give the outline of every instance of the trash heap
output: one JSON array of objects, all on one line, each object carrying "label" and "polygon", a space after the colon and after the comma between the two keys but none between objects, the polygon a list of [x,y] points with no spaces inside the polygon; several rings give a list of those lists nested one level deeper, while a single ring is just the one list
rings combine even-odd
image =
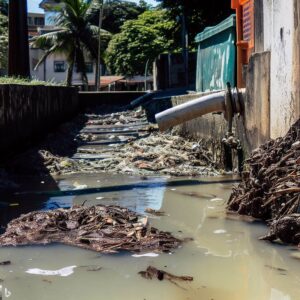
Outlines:
[{"label": "trash heap", "polygon": [[228,203],[228,210],[235,211],[240,214],[249,215],[267,221],[270,227],[270,233],[262,239],[274,240],[279,239],[283,242],[296,244],[300,244],[300,118],[290,129],[284,137],[271,140],[255,150],[246,162],[248,166],[248,171],[243,172],[242,182],[233,191]]},{"label": "trash heap", "polygon": [[158,173],[176,176],[218,175],[219,173],[214,169],[215,163],[211,153],[200,144],[182,137],[175,135],[155,132],[147,137],[134,141],[119,148],[112,158],[105,159],[101,161],[97,162],[97,168],[108,172],[108,170],[119,173],[144,174]]},{"label": "trash heap", "polygon": [[139,109],[140,110],[115,112],[114,113],[101,115],[95,114],[89,114],[89,118],[90,120],[85,124],[90,125],[123,125],[138,122],[144,121],[146,122],[147,121],[145,113],[143,110]]},{"label": "trash heap", "polygon": [[89,207],[79,206],[75,206],[69,209],[64,209],[60,208],[52,211],[37,211],[22,215],[18,218],[13,220],[8,224],[6,232],[0,238],[0,246],[14,246],[39,244],[43,245],[53,243],[61,243],[99,252],[106,253],[113,253],[123,250],[134,252],[150,251],[161,252],[169,252],[180,245],[182,241],[174,237],[169,232],[164,232],[150,226],[147,217],[139,215],[134,212],[122,207],[97,205]]},{"label": "trash heap", "polygon": [[[39,175],[43,176],[76,173],[94,173],[99,172],[122,173],[134,175],[144,175],[159,174],[177,176],[197,176],[202,175],[209,176],[220,175],[216,169],[217,165],[212,154],[202,143],[170,133],[159,133],[156,125],[147,122],[144,110],[127,111],[108,113],[97,113],[82,115],[72,121],[61,126],[57,132],[49,134],[41,144],[13,158],[6,167],[7,173],[14,174]],[[103,134],[95,133],[94,127],[104,129],[110,133]],[[132,135],[128,135],[121,130],[130,128],[137,131]],[[102,158],[89,160],[87,156],[93,154],[97,155]],[[104,142],[105,146],[92,146],[95,144]],[[121,133],[115,132],[117,128]]]}]

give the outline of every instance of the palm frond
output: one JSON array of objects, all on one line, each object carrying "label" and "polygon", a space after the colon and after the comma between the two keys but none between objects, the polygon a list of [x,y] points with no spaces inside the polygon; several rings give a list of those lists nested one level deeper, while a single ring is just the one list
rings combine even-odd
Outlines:
[{"label": "palm frond", "polygon": [[52,47],[44,53],[42,57],[40,58],[38,62],[34,68],[34,70],[38,70],[37,69],[46,59],[49,55],[55,52],[56,52],[56,48],[57,46],[55,45]]}]

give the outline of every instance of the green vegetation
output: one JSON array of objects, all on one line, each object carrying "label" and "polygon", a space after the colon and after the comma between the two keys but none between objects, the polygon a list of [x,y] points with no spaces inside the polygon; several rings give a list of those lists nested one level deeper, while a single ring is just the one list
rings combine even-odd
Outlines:
[{"label": "green vegetation", "polygon": [[163,10],[149,10],[140,15],[136,20],[127,20],[121,28],[121,32],[113,36],[109,44],[106,55],[106,62],[108,67],[112,74],[120,74],[130,76],[141,74],[144,74],[146,64],[148,59],[151,64],[156,57],[161,53],[173,49],[174,43],[173,33],[176,26],[176,22],[169,20],[167,12]]},{"label": "green vegetation", "polygon": [[47,82],[34,79],[28,79],[12,77],[8,77],[4,76],[5,77],[0,77],[0,84],[9,84],[28,85],[34,85],[53,86],[62,86],[62,84],[55,83],[50,81]]},{"label": "green vegetation", "polygon": [[[87,86],[88,82],[86,72],[86,59],[88,55],[92,59],[97,59],[97,54],[98,36],[99,28],[96,26],[91,24],[91,21],[95,16],[99,4],[97,0],[88,2],[81,0],[63,0],[59,2],[64,3],[64,8],[59,10],[59,15],[56,19],[55,22],[59,30],[42,35],[35,38],[31,41],[32,46],[45,50],[45,53],[38,63],[37,66],[41,64],[50,54],[57,53],[63,53],[66,57],[68,64],[67,77],[66,79],[67,85],[71,85],[72,81],[73,68],[76,64],[78,72],[81,73],[83,83]],[[103,48],[104,48],[110,38],[110,34],[106,31],[102,30],[101,36]]]},{"label": "green vegetation", "polygon": [[[108,31],[113,34],[119,33],[124,22],[128,20],[133,20],[137,18],[142,13],[149,9],[149,7],[145,1],[140,1],[139,4],[132,2],[128,1],[116,0],[108,0],[110,1],[105,1],[104,8],[102,28]],[[99,10],[92,21],[93,24],[98,25],[98,18]]]},{"label": "green vegetation", "polygon": [[186,21],[186,25],[190,43],[193,47],[194,43],[194,39],[197,33],[201,32],[205,27],[215,25],[233,13],[230,6],[230,1],[228,0],[223,1],[217,0],[202,1],[200,0],[155,0],[160,3],[161,8],[167,9],[171,16],[173,20],[179,20],[184,14]]},{"label": "green vegetation", "polygon": [[8,59],[8,17],[0,13],[0,69],[7,69]]},{"label": "green vegetation", "polygon": [[0,69],[7,69],[8,59],[8,16],[7,18],[8,10],[8,2],[5,0],[0,0]]}]

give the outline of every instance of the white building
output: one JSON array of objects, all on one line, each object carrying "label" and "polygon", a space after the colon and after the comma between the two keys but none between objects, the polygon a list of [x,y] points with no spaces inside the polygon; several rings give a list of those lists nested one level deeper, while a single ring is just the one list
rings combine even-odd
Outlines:
[{"label": "white building", "polygon": [[[30,48],[30,64],[31,74],[32,78],[45,81],[51,81],[57,83],[61,83],[65,81],[67,76],[67,72],[68,64],[66,58],[63,54],[55,54],[49,55],[45,61],[36,69],[35,68],[37,64],[40,59],[44,54],[43,50],[34,48]],[[52,31],[56,29],[54,25],[55,17],[57,13],[52,11],[53,6],[59,5],[53,0],[44,0],[40,3],[40,7],[44,9],[45,15],[45,25],[38,28],[38,32],[41,34]],[[95,75],[95,70],[96,64],[92,61],[86,61],[86,68],[89,85],[94,85]],[[81,73],[77,72],[77,69],[75,65],[73,72],[73,76],[72,85],[82,85]],[[104,70],[101,66],[102,74]]]}]

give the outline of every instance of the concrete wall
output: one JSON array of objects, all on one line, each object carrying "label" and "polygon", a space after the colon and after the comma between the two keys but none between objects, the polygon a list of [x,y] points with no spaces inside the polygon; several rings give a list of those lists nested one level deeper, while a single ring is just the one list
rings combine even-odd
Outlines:
[{"label": "concrete wall", "polygon": [[244,114],[239,123],[238,130],[239,128],[239,136],[243,136],[244,148],[247,153],[270,139],[270,61],[271,53],[267,51],[266,52],[256,53],[251,56],[248,66],[246,76],[246,95],[244,98]]},{"label": "concrete wall", "polygon": [[45,134],[53,130],[60,124],[72,117],[78,112],[79,104],[77,94],[77,90],[74,88],[47,86],[12,85],[4,84],[0,86],[0,161],[7,159],[7,157],[24,149],[35,140],[41,137],[45,137]]},{"label": "concrete wall", "polygon": [[[299,29],[300,17],[299,8],[300,4],[299,0],[257,0],[255,3],[255,52],[252,59],[249,64],[249,69],[256,69],[256,82],[263,81],[263,84],[257,87],[249,82],[254,79],[251,75],[251,70],[248,70],[247,87],[255,89],[251,92],[253,106],[257,106],[257,112],[260,113],[260,107],[261,99],[265,97],[264,84],[266,90],[270,90],[269,95],[270,137],[273,138],[284,135],[292,124],[300,117],[300,104],[299,87],[300,83],[299,68],[300,57],[299,40]],[[262,59],[258,59],[258,56],[263,56],[262,52],[270,52],[269,65],[269,83],[265,78],[265,70],[258,71],[260,63],[268,64],[266,61],[262,62]]]}]

